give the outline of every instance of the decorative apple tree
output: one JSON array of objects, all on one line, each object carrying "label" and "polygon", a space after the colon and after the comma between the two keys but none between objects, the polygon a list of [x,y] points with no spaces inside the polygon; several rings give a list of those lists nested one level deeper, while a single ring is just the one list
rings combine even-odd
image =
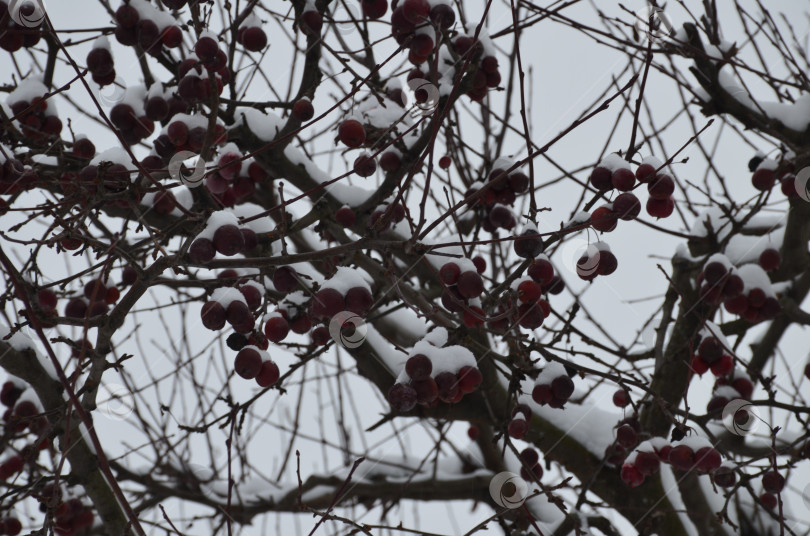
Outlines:
[{"label": "decorative apple tree", "polygon": [[[500,531],[509,534],[807,534],[810,505],[806,296],[810,290],[810,67],[797,16],[778,16],[752,1],[692,13],[685,8],[591,11],[575,2],[408,0],[132,0],[68,2],[0,1],[4,76],[0,109],[0,263],[3,273],[2,391],[0,534],[104,535],[321,533],[407,534]],[[577,69],[553,47],[558,48],[611,75],[565,79]]]}]

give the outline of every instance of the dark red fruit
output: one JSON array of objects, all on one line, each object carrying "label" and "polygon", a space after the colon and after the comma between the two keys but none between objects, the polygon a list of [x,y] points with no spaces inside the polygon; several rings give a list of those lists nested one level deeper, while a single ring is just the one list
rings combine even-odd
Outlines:
[{"label": "dark red fruit", "polygon": [[768,248],[762,252],[759,258],[759,264],[764,270],[769,272],[778,269],[781,263],[781,256],[778,250],[772,248]]},{"label": "dark red fruit", "polygon": [[644,451],[639,451],[634,462],[635,467],[643,474],[647,476],[655,474],[660,469],[660,461],[658,455],[652,452]]},{"label": "dark red fruit", "polygon": [[674,467],[682,471],[688,471],[694,466],[694,455],[691,448],[685,445],[678,445],[673,447],[669,454],[668,461]]},{"label": "dark red fruit", "polygon": [[259,373],[255,380],[260,387],[268,387],[274,385],[278,380],[280,376],[280,372],[277,364],[269,360],[263,362]]},{"label": "dark red fruit", "polygon": [[460,294],[465,298],[472,298],[480,296],[484,289],[484,285],[483,280],[477,272],[471,271],[465,271],[458,276],[457,283],[457,287]]},{"label": "dark red fruit", "polygon": [[422,354],[417,354],[410,357],[406,362],[406,372],[413,380],[418,381],[425,380],[430,377],[433,368],[431,360],[426,356]]},{"label": "dark red fruit", "polygon": [[282,341],[288,334],[290,330],[290,327],[286,319],[280,316],[274,316],[267,320],[264,327],[264,332],[268,340],[275,343]]},{"label": "dark red fruit", "polygon": [[627,424],[622,424],[617,430],[617,442],[622,446],[629,449],[635,446],[638,442],[638,438],[637,434],[635,430],[631,425]]},{"label": "dark red fruit", "polygon": [[713,447],[702,447],[696,451],[694,456],[696,468],[702,472],[709,473],[719,468],[722,462],[720,454]]},{"label": "dark red fruit", "polygon": [[370,291],[364,287],[353,287],[348,290],[344,298],[346,310],[347,310],[361,316],[366,315],[370,310],[374,303],[374,301]]},{"label": "dark red fruit", "polygon": [[539,234],[535,231],[530,229],[525,231],[518,237],[514,241],[514,250],[517,255],[523,258],[533,258],[539,255],[543,250],[543,241]]},{"label": "dark red fruit", "polygon": [[619,168],[614,171],[611,176],[611,183],[613,187],[621,191],[631,191],[635,183],[635,176],[631,170],[627,168]]},{"label": "dark red fruit", "polygon": [[239,228],[234,225],[225,225],[218,228],[215,232],[213,239],[213,243],[216,250],[221,254],[225,256],[232,256],[244,251],[244,238]]},{"label": "dark red fruit", "polygon": [[509,422],[508,429],[508,433],[512,438],[520,440],[524,438],[527,432],[529,427],[527,421],[522,419],[515,419]]},{"label": "dark red fruit", "polygon": [[674,199],[670,196],[669,198],[662,200],[661,199],[649,198],[646,204],[647,213],[651,216],[658,218],[666,218],[670,216],[674,209]]},{"label": "dark red fruit", "polygon": [[755,188],[761,191],[769,191],[774,185],[776,180],[776,176],[773,170],[767,169],[757,169],[752,176],[752,183]]},{"label": "dark red fruit", "polygon": [[614,394],[612,399],[615,406],[620,407],[626,407],[630,402],[630,397],[628,392],[623,389],[618,389]]},{"label": "dark red fruit", "polygon": [[222,329],[225,325],[227,316],[225,308],[219,303],[215,301],[209,301],[204,304],[201,310],[201,317],[203,325],[208,329],[216,331]]},{"label": "dark red fruit", "polygon": [[626,192],[617,196],[613,203],[613,211],[617,216],[619,218],[627,221],[635,219],[640,214],[641,206],[639,200],[633,193]]},{"label": "dark red fruit", "polygon": [[388,6],[387,0],[362,0],[362,6],[363,14],[370,19],[379,19],[386,13]]},{"label": "dark red fruit", "polygon": [[279,266],[273,274],[273,283],[276,290],[283,293],[288,293],[298,288],[299,283],[294,269],[288,266]]},{"label": "dark red fruit", "polygon": [[612,209],[602,206],[604,207],[599,207],[592,212],[590,219],[591,224],[595,230],[603,232],[609,232],[614,230],[617,225],[617,214]]},{"label": "dark red fruit", "polygon": [[736,483],[737,479],[736,474],[730,467],[724,466],[720,466],[714,471],[713,476],[714,482],[719,486],[725,488],[733,487]]},{"label": "dark red fruit", "polygon": [[240,376],[246,379],[252,379],[258,376],[262,368],[262,358],[258,351],[252,348],[244,348],[239,351],[234,360],[234,371]]},{"label": "dark red fruit", "polygon": [[345,303],[343,297],[339,291],[331,288],[326,288],[317,292],[313,298],[312,303],[312,314],[318,318],[330,318],[345,309]]},{"label": "dark red fruit", "polygon": [[456,283],[460,274],[460,268],[456,263],[452,262],[448,262],[443,265],[440,270],[439,273],[440,278],[444,284],[448,285],[452,285]]},{"label": "dark red fruit", "polygon": [[294,117],[300,121],[309,121],[314,115],[314,108],[311,101],[306,98],[301,98],[294,103],[292,111]]},{"label": "dark red fruit", "polygon": [[782,475],[775,471],[771,470],[763,474],[762,479],[762,483],[763,487],[767,492],[777,494],[783,490],[785,483],[785,479]]},{"label": "dark red fruit", "polygon": [[651,197],[660,200],[665,200],[671,196],[674,191],[674,180],[668,175],[660,174],[655,177],[655,179],[648,183],[648,191]]},{"label": "dark red fruit", "polygon": [[339,127],[338,132],[339,137],[342,142],[349,147],[354,148],[361,146],[365,142],[366,134],[364,127],[359,121],[351,119],[342,122]]},{"label": "dark red fruit", "polygon": [[368,177],[374,174],[377,166],[374,158],[369,153],[364,153],[356,158],[353,165],[353,171],[358,175],[362,177]]},{"label": "dark red fruit", "polygon": [[593,187],[600,191],[605,191],[611,189],[613,185],[612,182],[612,172],[606,168],[597,166],[593,170],[589,178],[589,181]]},{"label": "dark red fruit", "polygon": [[250,51],[257,52],[264,50],[268,42],[267,36],[263,29],[259,27],[247,27],[242,34],[242,43],[245,48]]},{"label": "dark red fruit", "polygon": [[632,487],[636,487],[642,484],[644,480],[644,475],[633,465],[623,465],[621,471],[621,478],[628,486]]},{"label": "dark red fruit", "polygon": [[401,413],[409,411],[417,404],[417,395],[416,390],[409,386],[399,383],[395,383],[390,389],[388,393],[388,398],[393,410]]},{"label": "dark red fruit", "polygon": [[465,366],[460,368],[457,374],[459,387],[463,393],[468,394],[474,392],[479,387],[483,380],[483,377],[479,369],[471,366]]}]

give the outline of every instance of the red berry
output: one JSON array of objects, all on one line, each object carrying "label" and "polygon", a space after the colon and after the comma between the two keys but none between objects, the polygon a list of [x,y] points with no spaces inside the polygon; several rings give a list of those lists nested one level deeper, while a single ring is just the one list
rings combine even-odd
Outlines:
[{"label": "red berry", "polygon": [[454,400],[460,392],[457,376],[450,372],[441,372],[434,379],[437,385],[438,391],[438,396],[441,401],[449,403],[454,401]]},{"label": "red berry", "polygon": [[614,171],[611,176],[611,182],[613,187],[619,190],[624,191],[632,190],[635,183],[635,176],[631,170],[627,168],[619,168]]},{"label": "red berry", "polygon": [[288,334],[290,330],[290,327],[286,319],[280,316],[274,316],[267,320],[264,328],[264,332],[268,340],[269,340],[275,343],[281,342]]},{"label": "red berry", "polygon": [[374,301],[370,291],[364,287],[351,287],[346,293],[345,298],[345,306],[347,310],[361,316],[367,314],[373,306]]},{"label": "red berry", "polygon": [[654,178],[656,170],[656,168],[650,164],[646,163],[642,163],[636,170],[635,175],[639,182],[645,183]]},{"label": "red berry", "polygon": [[262,368],[262,358],[258,351],[252,348],[243,348],[236,356],[234,363],[234,368],[237,374],[246,379],[252,379],[258,376]]},{"label": "red berry", "polygon": [[369,153],[364,153],[356,158],[353,165],[353,171],[358,175],[362,177],[368,177],[374,174],[377,166],[374,158]]},{"label": "red berry", "polygon": [[321,14],[313,9],[309,9],[301,14],[301,27],[308,34],[316,36],[320,34],[322,28],[323,20]]},{"label": "red berry", "polygon": [[542,253],[544,247],[542,238],[540,236],[535,230],[530,229],[525,231],[518,237],[514,241],[514,249],[516,254],[521,257],[526,259],[535,257]]},{"label": "red berry", "polygon": [[639,215],[641,208],[639,200],[633,193],[626,192],[617,196],[613,202],[613,211],[620,219],[628,221],[634,219]]},{"label": "red berry", "polygon": [[617,440],[618,444],[628,449],[634,447],[638,442],[638,438],[637,434],[635,430],[631,425],[627,424],[622,424],[617,430]]},{"label": "red berry", "polygon": [[427,0],[405,0],[402,6],[402,16],[409,22],[415,25],[423,22],[430,16],[430,5]]},{"label": "red berry", "polygon": [[338,132],[339,137],[342,142],[349,147],[354,148],[361,146],[365,142],[366,136],[365,130],[362,124],[358,121],[351,119],[342,122],[339,127]]},{"label": "red berry", "polygon": [[43,312],[47,313],[51,313],[56,311],[57,303],[57,296],[52,290],[48,289],[42,289],[37,293],[38,302]]},{"label": "red berry", "polygon": [[312,303],[312,314],[318,318],[330,318],[345,309],[345,303],[342,294],[338,291],[332,288],[326,288],[317,292],[313,298]]},{"label": "red berry", "polygon": [[440,268],[439,274],[440,278],[444,284],[448,285],[452,285],[456,283],[460,274],[460,268],[456,263],[452,262],[447,262]]},{"label": "red berry", "polygon": [[702,472],[708,473],[713,471],[720,467],[722,460],[720,454],[713,447],[702,447],[696,451],[694,456],[696,468]]},{"label": "red berry", "polygon": [[381,154],[380,159],[379,165],[382,170],[387,172],[392,171],[399,168],[401,161],[400,157],[397,152],[391,151],[386,151]]},{"label": "red berry", "polygon": [[201,63],[211,63],[216,59],[216,55],[219,50],[218,44],[212,37],[205,36],[200,38],[195,45],[195,52]]},{"label": "red berry", "polygon": [[417,393],[412,387],[399,383],[395,383],[390,389],[388,393],[388,398],[393,410],[401,413],[409,411],[417,404]]},{"label": "red berry", "polygon": [[617,214],[612,209],[602,206],[604,207],[599,207],[592,212],[590,220],[591,224],[595,230],[603,232],[609,232],[614,230],[617,225]]},{"label": "red berry", "polygon": [[278,380],[280,376],[280,372],[277,364],[269,360],[263,362],[259,373],[256,378],[257,384],[261,387],[265,388],[274,385]]},{"label": "red berry", "polygon": [[712,373],[716,376],[723,376],[729,374],[733,370],[734,364],[732,356],[724,354],[721,359],[710,365]]},{"label": "red berry", "polygon": [[668,175],[660,174],[655,177],[655,179],[648,183],[648,190],[651,197],[656,199],[665,200],[673,194],[675,185],[673,179]]},{"label": "red berry", "polygon": [[407,359],[405,368],[406,372],[410,378],[416,381],[427,380],[430,376],[433,368],[431,360],[423,354],[417,354]]},{"label": "red berry", "polygon": [[728,488],[734,486],[737,480],[736,473],[729,467],[725,466],[721,466],[716,469],[712,475],[715,483],[719,486],[724,488]]},{"label": "red berry", "polygon": [[292,111],[294,117],[300,121],[309,121],[314,115],[314,108],[311,101],[307,98],[301,98],[294,103]]},{"label": "red berry", "polygon": [[264,50],[268,42],[267,36],[263,29],[259,27],[249,27],[244,30],[241,42],[246,49],[250,51],[257,52]]},{"label": "red berry", "polygon": [[457,372],[458,383],[460,388],[463,393],[468,394],[474,392],[479,387],[483,380],[483,377],[479,369],[471,366],[464,366]]},{"label": "red berry", "polygon": [[475,306],[471,306],[467,309],[463,311],[463,319],[465,326],[471,328],[475,328],[482,327],[485,321],[485,316],[484,311],[479,307]]},{"label": "red berry", "polygon": [[703,337],[697,351],[703,361],[710,365],[721,359],[724,350],[718,339],[714,337]]},{"label": "red berry", "polygon": [[446,155],[440,158],[438,163],[439,165],[442,169],[448,169],[450,166],[452,162],[450,157]]},{"label": "red berry", "polygon": [[775,471],[771,470],[763,474],[762,479],[763,487],[767,492],[777,494],[783,490],[785,483],[785,479],[782,475]]},{"label": "red berry", "polygon": [[669,454],[668,461],[674,467],[682,471],[688,471],[694,466],[694,457],[692,449],[685,445],[678,445],[673,447]]},{"label": "red berry", "polygon": [[608,168],[596,166],[593,170],[589,178],[589,181],[594,188],[600,191],[605,191],[611,189],[612,185],[612,173]]},{"label": "red berry", "polygon": [[776,176],[773,170],[769,169],[757,169],[752,176],[752,183],[755,188],[761,191],[769,191],[774,185],[776,180]]},{"label": "red berry", "polygon": [[537,384],[533,389],[532,394],[532,398],[537,404],[544,405],[548,404],[552,400],[554,396],[550,385],[544,384]]},{"label": "red berry", "polygon": [[646,204],[647,213],[651,216],[658,218],[665,218],[671,215],[674,209],[674,199],[670,196],[669,198],[662,200],[653,198],[649,198]]},{"label": "red berry", "polygon": [[508,433],[512,438],[517,439],[523,439],[528,431],[528,424],[526,420],[522,419],[515,419],[509,422],[508,429]]},{"label": "red berry", "polygon": [[621,477],[624,482],[631,487],[636,487],[642,484],[644,480],[644,476],[634,465],[624,464],[621,470]]},{"label": "red berry", "polygon": [[465,298],[474,298],[480,296],[484,289],[484,285],[483,280],[477,272],[471,271],[465,271],[458,276],[457,283],[457,287],[460,294]]},{"label": "red berry", "polygon": [[161,42],[168,48],[177,48],[182,44],[183,38],[183,34],[181,28],[172,24],[163,29],[161,33]]},{"label": "red berry", "polygon": [[775,510],[778,505],[778,501],[777,497],[773,494],[769,493],[764,493],[760,496],[760,500],[764,506],[770,510]]},{"label": "red berry", "polygon": [[362,0],[362,9],[365,16],[370,19],[379,19],[386,13],[388,6],[387,0]]},{"label": "red berry", "polygon": [[213,239],[213,243],[216,250],[221,254],[225,256],[232,256],[244,251],[244,238],[238,227],[229,224],[219,227],[215,232]]},{"label": "red berry", "polygon": [[413,381],[412,386],[417,394],[417,402],[421,404],[432,404],[438,397],[438,388],[436,383],[431,377],[421,381]]},{"label": "red berry", "polygon": [[544,259],[536,259],[528,268],[527,273],[533,280],[543,285],[549,283],[554,277],[554,268],[548,260]]},{"label": "red berry", "polygon": [[778,250],[772,248],[764,249],[759,258],[759,264],[764,270],[769,272],[775,270],[780,266],[781,262],[781,256]]},{"label": "red berry", "polygon": [[634,463],[635,467],[644,475],[653,475],[659,470],[660,466],[659,456],[652,452],[645,451],[641,451],[637,453]]},{"label": "red berry", "polygon": [[623,389],[618,389],[614,394],[612,399],[615,406],[620,407],[625,407],[630,404],[630,400],[629,393]]},{"label": "red berry", "polygon": [[540,298],[542,290],[540,285],[536,282],[531,280],[520,282],[517,289],[519,298],[521,302],[535,302]]},{"label": "red berry", "polygon": [[221,304],[215,301],[209,301],[204,304],[201,310],[201,318],[204,326],[208,329],[216,331],[222,329],[226,322],[226,310]]}]

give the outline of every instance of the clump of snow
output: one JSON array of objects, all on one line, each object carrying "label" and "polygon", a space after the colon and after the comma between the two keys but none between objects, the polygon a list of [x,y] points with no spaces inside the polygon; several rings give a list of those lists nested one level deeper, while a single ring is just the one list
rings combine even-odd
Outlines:
[{"label": "clump of snow", "polygon": [[629,163],[617,153],[610,153],[603,158],[597,165],[597,167],[602,167],[607,169],[612,172],[618,169],[629,169],[630,167]]},{"label": "clump of snow", "polygon": [[759,288],[763,290],[768,297],[776,297],[771,284],[770,279],[764,269],[757,264],[747,264],[738,268],[737,273],[742,279],[744,284],[744,292],[746,293],[755,288]]},{"label": "clump of snow", "polygon": [[238,301],[248,305],[242,293],[238,289],[231,287],[220,287],[213,291],[210,297],[210,301],[214,301],[220,303],[226,310],[230,304],[235,301]]},{"label": "clump of snow", "polygon": [[373,280],[370,275],[361,269],[344,266],[339,266],[336,271],[333,277],[323,283],[322,287],[336,290],[344,296],[352,288],[361,287],[371,291],[371,284]]},{"label": "clump of snow", "polygon": [[536,385],[544,384],[549,386],[557,377],[564,376],[569,376],[565,368],[561,363],[555,362],[549,362],[543,369],[535,381]]}]

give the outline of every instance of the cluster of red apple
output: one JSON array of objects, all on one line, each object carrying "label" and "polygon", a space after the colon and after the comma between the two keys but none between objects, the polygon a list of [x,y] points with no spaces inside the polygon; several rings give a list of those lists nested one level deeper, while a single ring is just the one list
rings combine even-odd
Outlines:
[{"label": "cluster of red apple", "polygon": [[529,447],[520,452],[519,457],[521,463],[520,474],[521,478],[527,481],[540,481],[544,472],[542,467],[539,462],[539,453],[533,448]]},{"label": "cluster of red apple", "polygon": [[721,302],[729,313],[738,315],[752,323],[773,319],[780,313],[781,307],[778,300],[773,294],[766,271],[775,269],[781,260],[777,251],[769,247],[760,256],[760,264],[747,264],[736,268],[721,254],[712,255],[707,261],[702,272],[697,277],[701,295],[708,303],[717,304]]},{"label": "cluster of red apple", "polygon": [[[432,7],[428,0],[405,0],[401,5],[393,4],[393,10],[391,18],[392,35],[399,45],[407,46],[409,50],[409,61],[415,65],[419,65],[427,61],[435,46],[435,30],[446,31],[455,23],[455,14],[449,5],[442,3],[435,3]],[[375,14],[381,10],[378,4]]]},{"label": "cluster of red apple", "polygon": [[94,515],[92,511],[82,503],[80,499],[76,498],[72,498],[59,504],[54,513],[54,530],[57,535],[62,536],[72,536],[78,533],[84,529],[92,526],[94,519]]},{"label": "cluster of red apple", "polygon": [[[291,266],[278,267],[273,276],[273,284],[277,291],[288,295],[288,301],[267,319],[265,326],[265,334],[270,341],[277,343],[285,339],[291,329],[295,333],[302,334],[312,330],[311,335],[313,342],[318,345],[326,345],[331,335],[326,325],[337,313],[348,311],[362,317],[369,312],[374,302],[372,295],[368,287],[349,268],[339,267],[335,275],[341,282],[333,286],[328,283],[314,293],[308,307],[303,293],[290,294],[302,287],[297,273]],[[313,328],[313,322],[322,324]]]},{"label": "cluster of red apple", "polygon": [[728,374],[734,369],[734,359],[726,345],[709,332],[704,332],[701,339],[696,352],[691,362],[691,367],[694,372],[701,375],[710,369],[715,376],[723,376]]},{"label": "cluster of red apple", "polygon": [[713,388],[712,397],[707,406],[707,414],[713,415],[713,419],[722,419],[722,410],[733,400],[739,399],[750,400],[753,394],[754,386],[749,377],[745,372],[738,368],[733,371],[733,374],[725,375],[718,377]]},{"label": "cluster of red apple", "polygon": [[260,52],[267,46],[268,42],[267,36],[261,26],[261,21],[252,13],[240,26],[237,33],[237,42],[243,46],[247,50],[253,52]]},{"label": "cluster of red apple", "polygon": [[[17,51],[24,47],[27,48],[35,46],[39,41],[41,37],[41,21],[37,25],[30,27],[19,25],[10,14],[8,2],[0,0],[0,13],[2,16],[0,19],[0,48],[12,53]],[[42,13],[37,13],[37,6],[32,2],[17,2],[16,5],[19,10],[18,18],[28,21],[34,22],[40,19]]]},{"label": "cluster of red apple", "polygon": [[672,214],[674,207],[674,179],[665,173],[657,173],[664,165],[654,157],[645,158],[633,174],[627,162],[615,153],[607,156],[593,169],[589,179],[591,185],[601,192],[606,192],[614,188],[624,193],[617,196],[613,203],[597,208],[591,216],[591,224],[599,231],[608,232],[615,229],[618,219],[629,220],[635,219],[640,212],[640,203],[637,197],[630,192],[636,187],[636,181],[647,184],[649,196],[646,206],[647,213],[652,217],[665,218]]},{"label": "cluster of red apple", "polygon": [[91,74],[93,81],[101,87],[111,84],[115,81],[116,74],[113,57],[109,45],[109,41],[106,36],[101,36],[95,42],[91,50],[86,57],[86,61],[87,67]]},{"label": "cluster of red apple", "polygon": [[254,231],[247,227],[229,223],[218,226],[214,229],[207,228],[194,240],[189,249],[189,258],[196,263],[204,263],[213,259],[217,253],[227,256],[232,256],[250,251],[257,247],[259,241]]},{"label": "cluster of red apple", "polygon": [[210,174],[206,177],[206,189],[224,206],[232,206],[246,201],[256,190],[256,185],[267,180],[269,176],[257,162],[244,160],[241,152],[235,144],[229,143],[222,148],[217,171]]},{"label": "cluster of red apple", "polygon": [[434,374],[434,360],[438,363],[442,363],[441,354],[442,349],[431,347],[433,359],[422,353],[412,354],[407,360],[405,366],[406,379],[401,377],[390,389],[388,393],[388,400],[394,410],[398,412],[409,412],[417,403],[427,407],[436,406],[439,402],[450,403],[456,403],[462,400],[463,396],[477,390],[483,379],[480,371],[475,365],[465,365],[455,370],[444,370]]},{"label": "cluster of red apple", "polygon": [[85,284],[83,292],[84,296],[78,296],[69,300],[65,307],[65,317],[81,319],[87,317],[92,318],[107,313],[109,306],[117,302],[120,296],[120,291],[114,285],[108,286],[108,282],[95,277]]},{"label": "cluster of red apple", "polygon": [[260,387],[269,387],[273,385],[278,381],[280,374],[277,364],[272,361],[269,354],[265,350],[253,345],[246,345],[238,351],[234,361],[234,369],[237,374],[243,378],[248,379],[255,379],[257,383]]},{"label": "cluster of red apple", "polygon": [[535,385],[532,391],[532,399],[539,405],[548,405],[553,408],[562,409],[574,391],[574,383],[563,365],[555,362],[551,362],[546,365],[538,376],[535,381]]},{"label": "cluster of red apple", "polygon": [[[198,153],[202,150],[207,132],[207,119],[200,116],[194,116],[181,113],[175,115],[176,119],[167,126],[155,140],[154,147],[157,154],[164,159],[168,160],[181,151],[190,151]],[[216,145],[224,145],[227,141],[227,132],[222,124],[217,123],[211,142]]]},{"label": "cluster of red apple", "polygon": [[530,178],[520,171],[516,171],[506,174],[505,170],[512,167],[512,162],[504,158],[499,158],[494,164],[486,185],[477,182],[470,186],[465,195],[467,199],[475,195],[475,199],[468,201],[468,206],[472,207],[478,214],[482,223],[482,228],[488,232],[495,232],[498,228],[511,229],[515,227],[516,221],[514,214],[509,207],[514,205],[518,195],[525,193],[529,187]]},{"label": "cluster of red apple", "polygon": [[133,145],[138,143],[142,140],[151,136],[155,129],[154,121],[147,117],[144,109],[142,108],[136,112],[132,105],[122,102],[116,104],[110,111],[109,116],[112,123],[119,131],[119,133],[126,143]]},{"label": "cluster of red apple", "polygon": [[176,19],[169,14],[159,10],[144,0],[125,0],[123,4],[117,9],[115,16],[116,21],[115,36],[119,43],[126,46],[138,46],[146,52],[154,56],[159,54],[163,46],[170,48],[175,48],[181,46],[183,36],[181,28],[176,25]]},{"label": "cluster of red apple", "polygon": [[254,310],[249,305],[241,289],[222,287],[213,291],[211,297],[203,306],[201,310],[201,317],[203,325],[210,330],[218,331],[225,327],[226,322],[230,324],[237,333],[246,334],[253,332],[255,324]]},{"label": "cluster of red apple", "polygon": [[[483,318],[483,310],[476,306],[470,306],[470,301],[479,297],[484,290],[484,282],[480,274],[486,269],[486,264],[468,259],[457,259],[446,263],[439,269],[439,278],[445,287],[441,297],[442,304],[449,312],[464,312],[466,321],[467,311],[474,311]],[[477,324],[478,320],[469,319]]]},{"label": "cluster of red apple", "polygon": [[576,273],[582,280],[591,281],[600,275],[606,276],[612,274],[617,269],[618,261],[614,254],[612,253],[608,244],[600,241],[587,248],[582,255],[577,261],[576,268]]},{"label": "cluster of red apple", "polygon": [[194,46],[196,58],[192,56],[183,61],[178,68],[178,96],[190,105],[207,100],[211,95],[210,79],[213,74],[217,95],[221,94],[223,88],[230,80],[230,72],[227,67],[227,55],[219,47],[214,34],[205,31]]},{"label": "cluster of red apple", "polygon": [[404,205],[400,203],[388,203],[386,202],[379,205],[374,209],[369,217],[367,225],[369,229],[373,229],[379,232],[382,232],[392,228],[395,224],[404,220],[406,214]]},{"label": "cluster of red apple", "polygon": [[[19,123],[22,134],[31,141],[38,142],[51,137],[56,137],[61,133],[63,125],[53,107],[42,97],[35,97],[31,99],[23,99],[17,100],[16,96],[11,94],[7,102],[15,118]],[[43,86],[42,86],[42,95],[46,94]]]},{"label": "cluster of red apple", "polygon": [[[632,488],[641,485],[646,477],[655,474],[659,470],[661,462],[670,464],[673,468],[684,471],[696,470],[701,473],[712,474],[721,468],[722,460],[720,453],[704,438],[689,438],[683,443],[673,446],[662,438],[654,438],[640,444],[624,461],[621,470],[621,479]],[[625,444],[629,444],[630,437],[625,437]],[[726,471],[724,469],[721,478],[725,478]],[[625,448],[633,448],[631,445]]]}]

